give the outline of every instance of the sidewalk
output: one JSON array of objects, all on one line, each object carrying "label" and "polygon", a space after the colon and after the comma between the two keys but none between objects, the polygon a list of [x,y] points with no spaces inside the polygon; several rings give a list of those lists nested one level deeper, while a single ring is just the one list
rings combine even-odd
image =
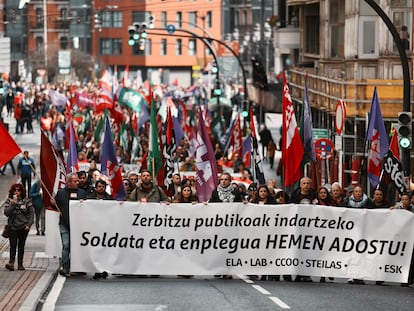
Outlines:
[{"label": "sidewalk", "polygon": [[[47,258],[44,253],[45,236],[36,236],[36,230],[32,227],[26,242],[24,261],[25,271],[8,271],[5,266],[9,259],[9,245],[8,240],[0,236],[0,310],[6,311],[13,310],[36,310],[37,305],[42,299],[44,294],[56,276],[59,264],[57,258]],[[36,146],[36,141],[40,141],[40,132],[38,123],[33,121],[34,134],[27,134],[17,135],[13,134],[15,127],[15,119],[5,117],[4,122],[9,123],[9,133],[12,135],[23,150],[28,150],[35,160],[38,171],[40,167],[38,163],[40,148],[40,144]],[[10,166],[7,168],[5,177],[0,175],[0,203],[2,203],[7,196],[10,186],[18,181],[18,176],[12,174]],[[7,222],[7,217],[4,216],[3,208],[0,208],[0,229],[3,230],[4,226]],[[13,162],[17,168],[17,160],[20,156],[18,155]]]}]

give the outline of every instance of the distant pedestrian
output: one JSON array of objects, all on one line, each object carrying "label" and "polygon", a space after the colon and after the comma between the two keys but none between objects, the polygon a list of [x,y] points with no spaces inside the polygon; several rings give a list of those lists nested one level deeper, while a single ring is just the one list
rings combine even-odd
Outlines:
[{"label": "distant pedestrian", "polygon": [[8,224],[10,228],[9,240],[10,246],[10,254],[9,263],[5,266],[7,270],[13,271],[15,270],[14,263],[15,263],[16,251],[18,256],[18,270],[25,270],[23,263],[25,244],[30,228],[34,221],[34,211],[31,199],[26,198],[26,193],[23,184],[13,184],[9,191],[8,197],[4,203],[3,202],[4,213],[8,218]]},{"label": "distant pedestrian", "polygon": [[44,236],[45,234],[45,209],[43,204],[42,195],[42,190],[40,185],[40,181],[38,178],[33,184],[30,191],[29,196],[32,200],[34,208],[35,214],[35,224],[37,233],[35,234]]},{"label": "distant pedestrian", "polygon": [[26,149],[26,151],[24,151],[23,156],[19,160],[17,168],[20,176],[21,178],[21,182],[25,188],[26,192],[26,193],[30,193],[32,178],[32,172],[34,176],[35,169],[35,165],[34,161],[30,156],[29,158],[29,153]]},{"label": "distant pedestrian", "polygon": [[270,130],[268,129],[266,125],[264,125],[262,130],[259,133],[260,138],[260,142],[262,145],[262,155],[263,159],[267,158],[265,157],[267,150],[268,145],[272,137]]}]

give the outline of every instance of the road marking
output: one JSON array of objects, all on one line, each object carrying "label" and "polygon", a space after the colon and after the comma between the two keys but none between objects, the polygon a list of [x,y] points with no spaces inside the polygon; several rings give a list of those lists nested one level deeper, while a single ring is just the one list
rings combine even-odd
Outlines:
[{"label": "road marking", "polygon": [[249,284],[253,284],[255,282],[251,280],[251,279],[244,275],[237,275],[237,277],[241,279],[245,282]]},{"label": "road marking", "polygon": [[290,306],[289,306],[281,300],[279,298],[272,296],[268,298],[271,300],[281,308],[284,309],[290,309]]},{"label": "road marking", "polygon": [[253,289],[254,288],[261,293],[265,295],[270,295],[271,293],[262,287],[263,286],[257,285],[252,285]]},{"label": "road marking", "polygon": [[59,275],[58,275],[54,284],[46,299],[45,303],[43,304],[42,311],[51,311],[55,310],[55,308],[56,302],[59,296],[65,282],[66,281],[66,277]]}]

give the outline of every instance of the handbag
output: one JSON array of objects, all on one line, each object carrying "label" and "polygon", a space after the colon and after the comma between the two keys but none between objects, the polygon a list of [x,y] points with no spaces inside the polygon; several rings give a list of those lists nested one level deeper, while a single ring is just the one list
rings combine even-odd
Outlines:
[{"label": "handbag", "polygon": [[10,227],[9,225],[5,225],[4,230],[3,228],[2,236],[5,238],[9,238],[10,232]]}]

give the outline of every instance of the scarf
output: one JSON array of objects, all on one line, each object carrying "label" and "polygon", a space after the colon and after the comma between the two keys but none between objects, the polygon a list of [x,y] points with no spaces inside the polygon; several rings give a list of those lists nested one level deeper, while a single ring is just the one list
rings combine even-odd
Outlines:
[{"label": "scarf", "polygon": [[364,207],[365,204],[368,199],[367,195],[365,194],[364,193],[362,199],[356,200],[352,194],[350,198],[349,199],[349,206],[355,208]]},{"label": "scarf", "polygon": [[229,187],[224,188],[220,185],[218,185],[217,190],[219,199],[223,202],[233,202],[235,198],[235,196],[233,193],[233,189],[232,185],[227,186]]}]

